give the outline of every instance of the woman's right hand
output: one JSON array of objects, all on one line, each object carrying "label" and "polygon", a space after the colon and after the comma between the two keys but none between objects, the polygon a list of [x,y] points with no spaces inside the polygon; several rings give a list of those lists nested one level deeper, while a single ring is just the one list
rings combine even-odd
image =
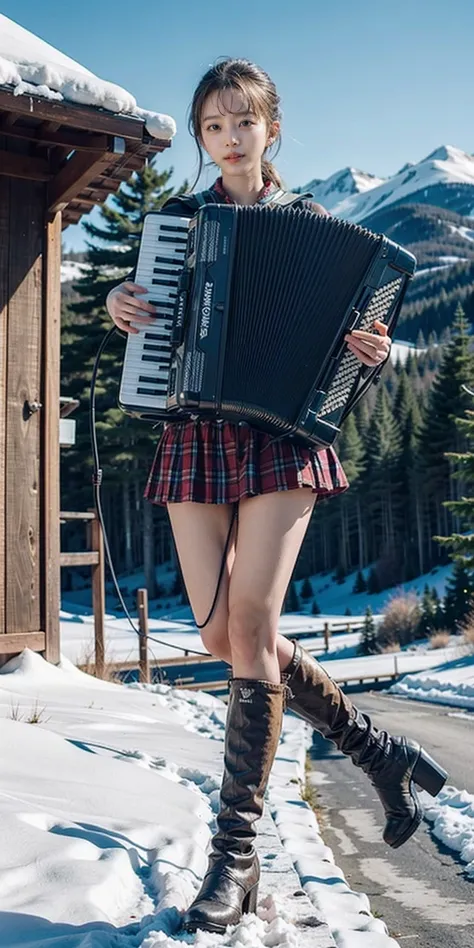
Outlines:
[{"label": "woman's right hand", "polygon": [[129,323],[143,323],[143,328],[148,325],[156,323],[157,310],[155,306],[135,296],[135,294],[141,294],[149,292],[145,287],[131,282],[124,282],[109,292],[106,301],[106,308],[117,328],[131,334],[135,334],[140,331]]}]

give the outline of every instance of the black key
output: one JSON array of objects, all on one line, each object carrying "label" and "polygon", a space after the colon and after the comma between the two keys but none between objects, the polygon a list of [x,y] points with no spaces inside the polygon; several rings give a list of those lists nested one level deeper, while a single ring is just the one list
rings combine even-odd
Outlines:
[{"label": "black key", "polygon": [[167,385],[165,384],[162,388],[152,389],[147,389],[138,387],[137,394],[144,395],[150,395],[155,396],[162,395],[166,395],[167,391]]}]

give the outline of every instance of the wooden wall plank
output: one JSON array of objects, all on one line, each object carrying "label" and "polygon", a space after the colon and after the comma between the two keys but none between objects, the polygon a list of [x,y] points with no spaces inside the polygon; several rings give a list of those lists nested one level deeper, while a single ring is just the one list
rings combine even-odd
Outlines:
[{"label": "wooden wall plank", "polygon": [[43,606],[42,613],[42,627],[46,632],[46,648],[45,659],[56,664],[60,661],[60,628],[59,621],[60,599],[60,503],[59,473],[60,469],[59,450],[60,386],[60,323],[61,319],[60,304],[61,295],[60,274],[61,252],[61,214],[57,213],[52,221],[45,226],[44,243],[44,258],[43,329],[41,366],[42,378],[42,456],[41,473],[42,495],[41,499],[42,515],[43,564],[42,575]]},{"label": "wooden wall plank", "polygon": [[5,604],[6,588],[5,565],[5,435],[6,387],[6,355],[8,308],[8,299],[9,283],[8,276],[9,214],[10,188],[8,179],[0,178],[0,635],[5,634]]},{"label": "wooden wall plank", "polygon": [[0,637],[0,665],[5,663],[15,654],[17,654],[27,647],[34,651],[44,651],[45,647],[45,633],[42,631],[33,631],[25,633],[6,634]]},{"label": "wooden wall plank", "polygon": [[6,566],[7,570],[6,597],[6,629],[9,634],[41,629],[40,544],[40,411],[28,418],[25,410],[27,403],[41,402],[40,358],[42,310],[42,251],[45,187],[42,183],[10,179],[10,295],[8,321],[7,362],[8,366],[6,416]]}]

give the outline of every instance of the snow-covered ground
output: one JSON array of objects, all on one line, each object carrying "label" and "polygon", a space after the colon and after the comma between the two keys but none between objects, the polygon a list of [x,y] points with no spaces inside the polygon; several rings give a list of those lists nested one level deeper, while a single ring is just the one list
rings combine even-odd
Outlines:
[{"label": "snow-covered ground", "polygon": [[[3,948],[114,948],[118,945],[151,948],[193,943],[199,948],[215,946],[299,948],[298,931],[293,922],[290,902],[278,891],[260,901],[257,916],[247,916],[225,935],[178,935],[180,914],[193,899],[207,864],[206,850],[217,809],[226,708],[222,702],[208,695],[174,691],[164,686],[119,686],[84,676],[65,659],[57,668],[27,649],[0,670],[0,745],[2,761],[0,776],[0,942]],[[310,732],[300,720],[287,716],[269,790],[269,805],[285,848],[300,869],[301,882],[320,915],[328,917],[337,945],[347,947],[356,931],[360,948],[395,948],[397,943],[388,937],[384,922],[372,916],[366,895],[351,891],[329,848],[323,844],[314,814],[298,795]]]}]

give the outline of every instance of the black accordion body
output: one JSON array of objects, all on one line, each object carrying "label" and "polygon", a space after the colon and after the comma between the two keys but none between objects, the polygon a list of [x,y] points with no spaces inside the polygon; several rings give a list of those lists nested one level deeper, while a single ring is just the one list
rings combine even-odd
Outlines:
[{"label": "black accordion body", "polygon": [[[160,404],[152,404],[160,392],[146,366],[140,377],[149,379],[149,406],[133,404],[133,397],[119,397],[122,408],[153,420],[182,421],[192,416],[245,422],[276,437],[291,436],[316,448],[331,446],[340,430],[341,423],[370,385],[377,380],[382,367],[365,367],[348,349],[343,336],[351,329],[373,329],[374,319],[384,320],[392,336],[409,280],[415,271],[415,256],[385,237],[336,218],[316,215],[309,210],[264,206],[208,205],[201,208],[186,227],[181,219],[181,256],[172,269],[174,287],[166,314],[167,330],[159,335],[167,347],[167,366],[162,374]],[[163,386],[167,376],[166,399]]]}]

